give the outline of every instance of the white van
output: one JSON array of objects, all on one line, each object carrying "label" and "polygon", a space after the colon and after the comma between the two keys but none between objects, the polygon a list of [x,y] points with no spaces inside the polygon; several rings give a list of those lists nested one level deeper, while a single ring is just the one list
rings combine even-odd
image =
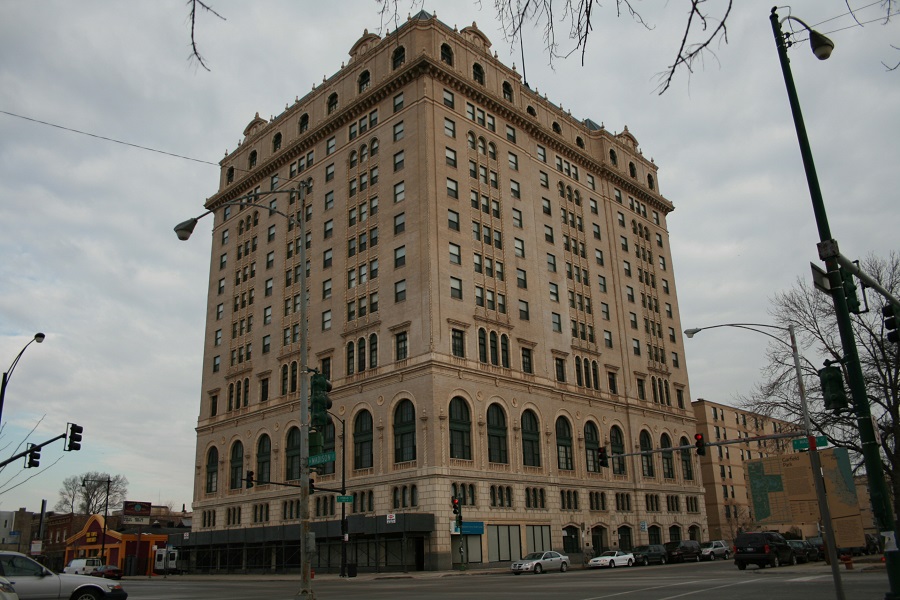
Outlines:
[{"label": "white van", "polygon": [[90,558],[80,558],[72,559],[63,570],[64,573],[79,574],[89,574],[102,565],[101,559],[98,557],[94,557]]}]

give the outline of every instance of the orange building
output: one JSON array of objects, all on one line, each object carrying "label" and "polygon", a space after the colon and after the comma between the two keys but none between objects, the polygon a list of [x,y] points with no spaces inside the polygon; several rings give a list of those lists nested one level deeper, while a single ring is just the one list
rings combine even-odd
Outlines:
[{"label": "orange building", "polygon": [[118,566],[128,575],[148,575],[152,574],[154,547],[165,548],[168,530],[150,527],[135,528],[120,532],[108,529],[105,533],[105,549],[104,545],[104,517],[100,515],[92,515],[81,530],[66,539],[65,565],[75,558],[99,556],[104,552],[106,557],[105,563]]}]

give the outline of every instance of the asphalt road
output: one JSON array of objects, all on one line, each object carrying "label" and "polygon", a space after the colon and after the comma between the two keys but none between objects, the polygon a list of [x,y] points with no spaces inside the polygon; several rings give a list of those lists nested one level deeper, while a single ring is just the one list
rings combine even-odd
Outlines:
[{"label": "asphalt road", "polygon": [[[469,571],[465,573],[418,573],[387,575],[364,574],[352,579],[341,579],[335,576],[320,576],[313,581],[314,598],[322,600],[395,600],[399,598],[438,600],[484,599],[495,600],[606,600],[777,600],[786,599],[809,600],[831,600],[837,598],[830,569],[824,563],[761,569],[752,566],[741,572],[729,560],[709,563],[589,570],[574,569],[566,573],[524,574],[518,577],[503,571]],[[298,576],[229,575],[225,576],[173,576],[162,578],[127,580],[123,582],[131,600],[236,600],[255,599],[296,600],[300,585]],[[884,569],[864,569],[859,564],[854,571],[840,570],[846,600],[874,600],[883,598],[888,589]]]}]

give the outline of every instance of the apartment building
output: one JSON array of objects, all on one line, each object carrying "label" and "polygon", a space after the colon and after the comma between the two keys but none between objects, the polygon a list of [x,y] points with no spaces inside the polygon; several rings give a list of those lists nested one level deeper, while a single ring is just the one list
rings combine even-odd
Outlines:
[{"label": "apartment building", "polygon": [[[271,119],[252,118],[237,149],[223,158],[218,192],[206,202],[214,221],[196,457],[193,531],[177,543],[197,571],[285,571],[300,565],[297,490],[274,483],[299,479],[300,322],[299,249],[305,244],[310,364],[333,382],[334,420],[325,433],[325,449],[338,455],[316,478],[316,487],[338,489],[343,474],[352,503],[339,503],[335,493],[316,491],[311,497],[312,528],[317,538],[316,570],[337,569],[341,547],[341,507],[348,512],[350,562],[362,570],[449,569],[459,562],[503,564],[533,550],[558,549],[572,554],[708,535],[697,458],[690,450],[640,455],[640,451],[688,444],[695,430],[666,219],[674,207],[661,193],[657,169],[627,127],[615,133],[587,118],[579,120],[524,84],[519,73],[497,60],[489,39],[474,25],[456,31],[423,11],[383,38],[367,32],[353,46],[340,70]],[[461,533],[453,527],[451,497],[459,498],[466,523]],[[261,193],[254,206],[226,204],[253,192]],[[248,491],[242,483],[250,469],[259,483]],[[609,468],[600,466],[601,446],[611,455]]]}]

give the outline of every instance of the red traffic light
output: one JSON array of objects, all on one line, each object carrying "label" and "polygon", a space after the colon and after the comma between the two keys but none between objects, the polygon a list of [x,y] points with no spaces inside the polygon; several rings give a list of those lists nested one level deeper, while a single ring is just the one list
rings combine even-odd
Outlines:
[{"label": "red traffic light", "polygon": [[695,434],[695,444],[697,451],[697,455],[704,456],[706,452],[705,449],[705,443],[704,434],[699,432]]},{"label": "red traffic light", "polygon": [[453,497],[451,501],[452,505],[452,509],[454,514],[460,514],[460,502],[458,498],[454,497]]}]

